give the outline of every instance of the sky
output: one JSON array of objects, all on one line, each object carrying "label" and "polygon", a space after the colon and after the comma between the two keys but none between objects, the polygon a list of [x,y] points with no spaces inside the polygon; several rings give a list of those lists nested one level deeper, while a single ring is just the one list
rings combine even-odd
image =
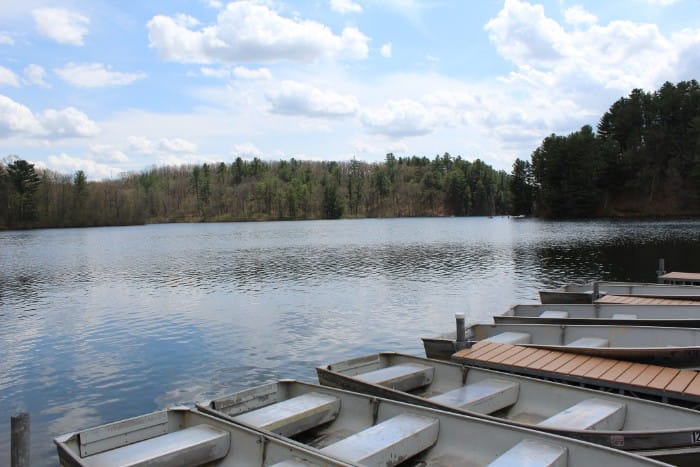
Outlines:
[{"label": "sky", "polygon": [[181,0],[0,0],[0,159],[13,155],[68,176],[82,169],[91,180],[115,178],[126,172],[139,172],[154,167],[260,158],[264,160],[339,160],[384,161],[386,153],[433,158],[446,152],[470,160],[479,158],[496,169],[510,171],[516,158],[527,160],[545,137],[553,133],[564,135],[596,123],[611,104],[637,87],[652,92],[663,84],[700,77],[700,2],[696,0],[260,0],[249,1]]}]

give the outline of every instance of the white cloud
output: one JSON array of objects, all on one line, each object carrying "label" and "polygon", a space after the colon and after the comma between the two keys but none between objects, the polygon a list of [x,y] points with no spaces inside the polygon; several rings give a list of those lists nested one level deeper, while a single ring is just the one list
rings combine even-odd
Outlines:
[{"label": "white cloud", "polygon": [[163,138],[156,140],[141,136],[132,136],[127,139],[128,143],[128,149],[135,152],[145,155],[163,155],[175,153],[188,154],[196,153],[198,148],[196,144],[190,141],[180,138]]},{"label": "white cloud", "polygon": [[27,107],[14,101],[6,96],[0,95],[0,137],[26,136],[41,139],[56,139],[92,136],[100,132],[99,126],[82,112],[72,107],[59,110],[47,109],[36,115]]},{"label": "white cloud", "polygon": [[249,2],[234,2],[227,5],[226,9],[220,12],[215,25],[194,29],[192,22],[185,23],[180,19],[162,15],[154,16],[148,23],[150,46],[158,50],[160,57],[166,60],[189,63],[273,62],[283,60],[310,62],[326,58],[353,59],[365,59],[368,54],[368,38],[355,28],[347,27],[337,36],[328,27],[320,23],[308,20],[304,21],[285,18],[266,6]]},{"label": "white cloud", "polygon": [[229,153],[234,157],[239,157],[243,159],[252,159],[256,157],[262,157],[262,152],[254,144],[250,142],[239,144],[234,145]]},{"label": "white cloud", "polygon": [[353,13],[360,13],[364,10],[361,5],[351,0],[329,0],[329,5],[332,10],[342,14]]},{"label": "white cloud", "polygon": [[463,91],[435,91],[424,96],[422,100],[424,104],[433,107],[444,107],[458,109],[478,109],[482,107],[482,100],[478,95]]},{"label": "white cloud", "polygon": [[184,139],[180,138],[163,138],[157,142],[157,148],[162,152],[179,153],[192,154],[197,152],[197,145],[194,143]]},{"label": "white cloud", "polygon": [[382,45],[380,49],[380,53],[383,57],[387,58],[391,58],[392,54],[392,43],[387,43]]},{"label": "white cloud", "polygon": [[45,80],[46,73],[43,67],[35,64],[30,64],[24,68],[24,76],[26,81],[30,84],[39,86],[44,87],[50,87],[48,83]]},{"label": "white cloud", "polygon": [[216,10],[223,8],[224,5],[222,1],[216,0],[209,0],[205,2],[206,5],[211,8],[218,9]]},{"label": "white cloud", "polygon": [[7,86],[20,87],[20,80],[18,76],[11,70],[0,65],[0,86]]},{"label": "white cloud", "polygon": [[560,59],[562,55],[562,47],[568,43],[566,34],[559,24],[545,16],[543,5],[535,5],[519,0],[506,0],[504,6],[497,16],[486,24],[484,29],[489,33],[489,37],[503,56],[517,63],[539,63],[550,62]]},{"label": "white cloud", "polygon": [[100,162],[123,163],[129,162],[129,158],[119,148],[106,144],[91,144],[89,147],[89,151],[92,159]]},{"label": "white cloud", "polygon": [[224,67],[219,68],[207,67],[201,67],[200,70],[201,74],[206,77],[221,79],[226,79],[232,76],[238,79],[254,81],[259,80],[268,80],[272,79],[272,74],[268,68],[264,67],[253,69],[243,66],[236,66],[232,71],[228,68]]},{"label": "white cloud", "polygon": [[269,69],[264,67],[257,69],[250,69],[242,66],[238,66],[234,68],[233,74],[236,78],[248,80],[268,80],[272,78],[272,75]]},{"label": "white cloud", "polygon": [[131,136],[127,138],[128,148],[131,151],[146,155],[154,154],[154,146],[153,142],[149,139],[145,137],[137,136]]},{"label": "white cloud", "polygon": [[271,105],[271,112],[286,115],[300,115],[310,117],[347,117],[356,113],[359,105],[355,96],[339,94],[331,91],[323,91],[317,88],[304,84],[292,81],[284,81],[279,84],[279,88],[266,93],[266,98]]},{"label": "white cloud", "polygon": [[200,70],[202,76],[213,78],[221,79],[225,79],[231,77],[231,73],[228,69],[224,68],[201,67]]},{"label": "white cloud", "polygon": [[364,111],[361,116],[361,120],[363,124],[370,132],[395,137],[420,136],[431,133],[435,128],[437,124],[435,115],[419,102],[407,99],[389,100],[384,107],[377,109],[372,109]]},{"label": "white cloud", "polygon": [[3,31],[0,31],[0,45],[14,45],[14,40],[12,36],[8,33]]},{"label": "white cloud", "polygon": [[106,66],[100,63],[92,63],[78,64],[70,62],[61,68],[54,69],[54,72],[62,79],[68,83],[76,87],[87,88],[117,86],[124,86],[146,77],[146,73],[128,73],[112,71],[109,66]]},{"label": "white cloud", "polygon": [[700,73],[700,29],[685,29],[671,36],[671,42],[677,46],[677,55],[683,58],[678,60],[675,69],[677,73],[676,77],[680,79],[688,79],[697,77]]},{"label": "white cloud", "polygon": [[678,2],[680,0],[647,0],[649,4],[656,5],[665,6],[669,6]]},{"label": "white cloud", "polygon": [[21,134],[38,134],[42,132],[41,125],[30,109],[23,105],[16,102],[4,95],[0,95],[0,137],[9,137]]},{"label": "white cloud", "polygon": [[52,170],[58,171],[60,173],[73,173],[79,170],[83,170],[89,180],[94,180],[107,179],[123,171],[122,170],[100,163],[88,158],[80,158],[71,156],[65,153],[48,156],[48,162]]},{"label": "white cloud", "polygon": [[541,5],[534,5],[522,0],[506,0],[503,9],[485,27],[491,40],[503,57],[513,62],[519,68],[509,76],[508,81],[512,83],[519,80],[532,86],[538,86],[535,81],[542,80],[550,88],[549,93],[563,92],[577,95],[578,102],[585,106],[586,93],[614,90],[626,93],[636,87],[648,89],[657,87],[666,80],[689,79],[700,73],[700,64],[692,58],[698,55],[693,53],[700,44],[700,30],[688,30],[666,38],[655,24],[646,24],[620,20],[601,25],[594,16],[587,13],[582,9],[567,9],[568,20],[576,27],[574,31],[565,31],[558,23],[547,17]]},{"label": "white cloud", "polygon": [[60,138],[83,137],[93,136],[99,133],[100,129],[96,123],[88,118],[86,114],[72,107],[69,107],[61,110],[49,109],[43,111],[38,117],[43,127],[51,138]]},{"label": "white cloud", "polygon": [[589,25],[597,23],[598,19],[595,15],[589,12],[579,5],[577,5],[572,7],[565,10],[564,14],[566,22],[573,25]]},{"label": "white cloud", "polygon": [[83,46],[83,38],[88,32],[89,18],[81,14],[76,12],[58,8],[40,8],[32,11],[36,27],[40,34],[57,42],[63,44]]}]

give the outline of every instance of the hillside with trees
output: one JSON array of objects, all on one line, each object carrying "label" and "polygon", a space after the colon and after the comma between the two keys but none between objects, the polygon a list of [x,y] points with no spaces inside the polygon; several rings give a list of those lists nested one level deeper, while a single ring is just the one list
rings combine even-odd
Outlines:
[{"label": "hillside with trees", "polygon": [[445,153],[432,159],[425,157],[398,158],[388,153],[383,163],[368,163],[355,160],[344,162],[319,162],[288,160],[266,162],[256,158],[249,162],[238,158],[230,164],[223,163],[154,168],[138,173],[127,173],[114,180],[88,181],[82,171],[67,175],[39,169],[17,157],[10,157],[0,164],[0,228],[23,228],[124,225],[166,222],[275,220],[381,217],[493,215],[510,213],[510,177],[505,171],[497,171],[478,159],[472,162]]},{"label": "hillside with trees", "polygon": [[552,135],[545,138],[539,147],[532,153],[530,161],[516,160],[513,166],[511,185],[514,212],[556,218],[666,216],[700,216],[700,85],[694,80],[674,85],[667,82],[656,92],[646,92],[636,89],[613,104],[600,120],[595,133],[588,125],[567,136]]},{"label": "hillside with trees", "polygon": [[284,160],[266,161],[259,159],[175,167],[156,167],[137,173],[126,173],[113,180],[89,181],[81,170],[69,176],[38,168],[14,155],[0,162],[0,229],[123,225],[169,222],[277,220],[428,216],[458,216],[520,214],[556,218],[667,216],[700,216],[700,85],[694,80],[673,85],[667,82],[655,93],[636,89],[613,104],[600,119],[595,131],[588,125],[566,136],[550,135],[533,152],[529,161],[516,159],[511,174],[496,170],[478,159],[471,162],[447,153],[430,159],[425,157],[398,158],[388,153],[382,163]]}]

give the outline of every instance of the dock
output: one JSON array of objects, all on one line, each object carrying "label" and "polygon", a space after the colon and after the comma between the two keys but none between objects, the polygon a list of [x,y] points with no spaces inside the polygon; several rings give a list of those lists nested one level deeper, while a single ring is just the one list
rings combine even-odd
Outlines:
[{"label": "dock", "polygon": [[693,305],[700,306],[700,301],[692,299],[684,298],[649,297],[625,295],[604,295],[594,301],[594,304],[614,304],[637,305]]},{"label": "dock", "polygon": [[674,272],[667,273],[658,275],[658,281],[663,284],[684,285],[700,285],[700,273]]},{"label": "dock", "polygon": [[610,391],[693,408],[700,407],[700,373],[694,370],[673,368],[583,355],[559,351],[553,351],[516,345],[487,342],[478,342],[470,348],[459,351],[452,355],[452,360],[458,363],[584,386],[590,388]]}]

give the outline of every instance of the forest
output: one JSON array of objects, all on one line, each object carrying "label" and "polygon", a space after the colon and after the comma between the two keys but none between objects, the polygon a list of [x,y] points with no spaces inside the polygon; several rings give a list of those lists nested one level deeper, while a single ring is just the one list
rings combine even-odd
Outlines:
[{"label": "forest", "polygon": [[633,90],[628,97],[619,98],[600,119],[595,132],[589,124],[566,136],[551,135],[545,138],[537,149],[532,153],[530,161],[516,160],[513,166],[511,185],[514,212],[554,218],[679,216],[700,216],[700,87],[696,80],[679,82],[675,85],[667,82],[655,92],[645,92],[640,89]]},{"label": "forest", "polygon": [[155,167],[136,173],[125,173],[111,180],[88,181],[83,171],[68,175],[38,168],[17,156],[8,156],[0,162],[0,229],[126,225],[150,223],[437,216],[532,215],[550,218],[686,216],[700,215],[700,85],[694,80],[665,84],[653,93],[637,89],[614,103],[600,118],[595,131],[589,124],[566,136],[547,135],[527,160],[515,159],[511,174],[495,170],[479,159],[471,161],[446,153],[431,157],[397,157],[389,153],[381,163],[350,161],[246,160],[174,167]]},{"label": "forest", "polygon": [[17,157],[7,158],[0,166],[0,228],[27,228],[126,225],[149,223],[224,221],[324,219],[378,217],[495,215],[511,211],[509,176],[505,171],[497,171],[478,159],[472,162],[446,153],[431,160],[426,157],[397,158],[389,153],[382,163],[365,163],[354,159],[346,162],[319,162],[288,160],[267,162],[256,158],[250,161],[237,158],[234,162],[173,167],[155,167],[140,173],[127,173],[114,180],[88,181],[81,170],[70,176],[39,169]]}]

